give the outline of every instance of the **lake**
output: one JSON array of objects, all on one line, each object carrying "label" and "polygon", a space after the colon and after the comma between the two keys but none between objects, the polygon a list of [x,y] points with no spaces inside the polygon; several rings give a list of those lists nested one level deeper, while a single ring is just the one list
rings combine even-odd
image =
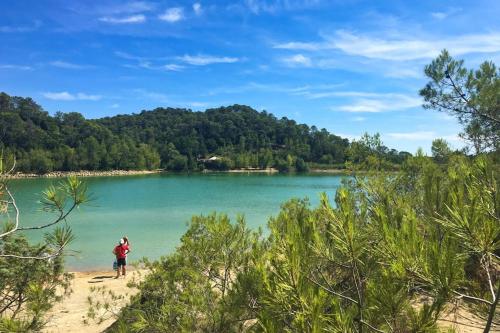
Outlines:
[{"label": "lake", "polygon": [[[154,259],[174,251],[187,227],[187,223],[192,215],[207,214],[215,211],[227,213],[233,220],[238,214],[244,214],[249,228],[265,227],[270,216],[277,215],[282,203],[294,197],[308,197],[314,206],[319,202],[319,194],[324,191],[332,199],[344,176],[319,174],[293,175],[208,173],[204,174],[161,174],[130,176],[96,177],[82,178],[87,184],[94,200],[69,216],[68,221],[77,239],[68,248],[76,252],[67,258],[68,270],[92,270],[111,269],[114,258],[111,252],[118,240],[125,235],[129,237],[132,249],[128,259],[133,261],[145,256]],[[49,222],[52,215],[41,211],[41,205],[37,203],[43,190],[49,185],[59,183],[60,179],[37,178],[12,180],[10,186],[13,191],[21,211],[21,224],[25,226]],[[35,231],[28,231],[27,236],[34,241],[41,239],[42,233]]]}]

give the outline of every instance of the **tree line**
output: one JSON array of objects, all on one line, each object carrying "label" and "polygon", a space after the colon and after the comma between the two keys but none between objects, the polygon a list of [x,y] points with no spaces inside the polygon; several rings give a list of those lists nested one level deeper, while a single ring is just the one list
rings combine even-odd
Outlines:
[{"label": "tree line", "polygon": [[[30,98],[15,97],[0,92],[0,145],[6,156],[12,155],[16,157],[18,171],[40,173],[55,171],[99,170],[140,170],[161,168],[178,171],[210,169],[225,170],[235,168],[276,168],[282,171],[306,171],[310,165],[344,168],[346,163],[387,168],[396,168],[411,154],[388,148],[381,143],[379,135],[367,136],[353,142],[330,133],[325,129],[298,123],[285,117],[280,119],[265,111],[259,112],[247,106],[239,105],[209,109],[204,112],[195,112],[186,109],[160,108],[135,114],[120,115],[98,119],[86,119],[77,112],[64,113],[58,112],[52,116]],[[215,160],[207,161],[214,156]]]}]

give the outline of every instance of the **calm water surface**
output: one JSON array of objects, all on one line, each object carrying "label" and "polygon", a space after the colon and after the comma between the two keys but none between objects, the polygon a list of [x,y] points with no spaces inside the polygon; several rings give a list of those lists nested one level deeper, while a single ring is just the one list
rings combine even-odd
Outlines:
[{"label": "calm water surface", "polygon": [[[265,227],[269,217],[278,214],[281,204],[292,197],[308,197],[313,205],[318,204],[320,192],[326,192],[332,199],[344,176],[334,175],[283,175],[214,173],[183,175],[163,174],[117,177],[96,177],[84,178],[94,199],[92,203],[82,207],[70,215],[68,221],[77,239],[71,244],[70,249],[78,252],[67,258],[67,267],[72,270],[86,270],[109,269],[113,260],[112,249],[121,236],[126,235],[130,238],[133,251],[130,255],[130,261],[145,256],[153,259],[172,252],[179,243],[180,238],[187,228],[187,223],[194,214],[208,214],[215,211],[227,213],[233,220],[238,214],[243,214],[250,228]],[[21,211],[21,224],[26,225],[38,224],[50,221],[51,215],[40,210],[41,206],[37,202],[40,198],[40,194],[48,185],[58,183],[59,179],[24,179],[11,181],[11,186]],[[37,231],[29,232],[28,237],[33,240],[39,240],[43,235]]]}]

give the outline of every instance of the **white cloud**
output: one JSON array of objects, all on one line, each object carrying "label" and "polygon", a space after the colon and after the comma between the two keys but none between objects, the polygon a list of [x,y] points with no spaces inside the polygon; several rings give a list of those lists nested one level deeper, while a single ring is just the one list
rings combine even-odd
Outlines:
[{"label": "white cloud", "polygon": [[198,55],[194,56],[190,55],[186,55],[177,58],[180,60],[191,65],[201,66],[206,65],[218,63],[234,63],[240,61],[240,59],[235,57],[221,57],[206,55]]},{"label": "white cloud", "polygon": [[201,15],[202,13],[202,8],[201,4],[197,2],[198,3],[194,3],[192,7],[195,14],[197,15]]},{"label": "white cloud", "polygon": [[274,48],[293,50],[315,51],[328,50],[340,50],[346,54],[360,56],[368,58],[395,61],[401,61],[433,58],[439,54],[441,50],[445,48],[449,50],[451,54],[458,56],[471,53],[491,53],[500,52],[500,32],[492,32],[480,34],[471,34],[455,36],[430,38],[420,38],[409,36],[397,38],[383,38],[372,36],[356,34],[345,30],[338,30],[333,36],[325,36],[323,41],[305,42],[290,42],[274,45]]},{"label": "white cloud", "polygon": [[327,48],[328,47],[324,44],[319,42],[286,42],[288,43],[276,44],[272,47],[278,49],[298,50],[311,51],[315,51]]},{"label": "white cloud", "polygon": [[142,14],[136,14],[138,15],[133,15],[122,17],[110,17],[108,16],[99,18],[99,21],[107,23],[116,24],[131,24],[142,23],[146,21],[146,17]]},{"label": "white cloud", "polygon": [[298,10],[316,6],[322,1],[320,0],[258,0],[245,0],[244,3],[245,7],[253,13],[257,15],[261,13],[266,13],[273,14],[279,11],[288,10]]},{"label": "white cloud", "polygon": [[132,2],[127,2],[116,7],[111,8],[112,11],[117,14],[124,13],[134,13],[141,12],[150,11],[154,9],[155,5],[151,3],[143,1],[130,1]]},{"label": "white cloud", "polygon": [[167,64],[161,67],[164,69],[170,71],[180,71],[184,69],[185,67],[181,65],[175,64]]},{"label": "white cloud", "polygon": [[109,107],[112,108],[119,108],[120,106],[120,105],[116,103],[114,104],[113,104]]},{"label": "white cloud", "polygon": [[92,95],[84,93],[79,92],[81,93],[72,94],[68,92],[64,91],[62,92],[47,92],[42,94],[45,98],[53,100],[67,101],[84,100],[97,101],[101,99],[103,97],[100,95]]},{"label": "white cloud", "polygon": [[432,11],[431,16],[437,19],[441,20],[447,17],[448,15],[447,13],[443,12],[433,12]]},{"label": "white cloud", "polygon": [[441,20],[445,19],[450,16],[459,12],[462,11],[462,8],[458,8],[452,7],[453,8],[449,8],[445,11],[431,12],[430,14],[434,19]]},{"label": "white cloud", "polygon": [[435,139],[440,138],[444,139],[450,142],[460,143],[464,143],[465,141],[457,135],[454,134],[450,135],[441,135],[433,131],[416,131],[412,132],[395,132],[384,134],[387,136],[394,139],[401,140],[416,141],[421,140],[425,140],[430,141]]},{"label": "white cloud", "polygon": [[355,117],[350,120],[357,122],[362,122],[366,120],[368,118],[364,117],[358,116],[360,117]]},{"label": "white cloud", "polygon": [[60,68],[69,69],[84,69],[89,67],[90,66],[76,64],[58,60],[48,63],[52,66]]},{"label": "white cloud", "polygon": [[159,15],[159,19],[165,21],[172,23],[179,21],[183,19],[184,19],[184,11],[182,7],[174,7],[168,9],[161,15]]},{"label": "white cloud", "polygon": [[21,65],[5,64],[0,64],[0,69],[4,69],[21,70],[31,70],[34,69],[30,66]]},{"label": "white cloud", "polygon": [[[393,111],[400,111],[421,106],[422,100],[419,98],[407,95],[399,94],[386,94],[347,92],[349,94],[344,94],[343,96],[361,96],[365,95],[367,97],[356,98],[351,103],[338,106],[331,108],[335,111],[340,111],[358,113],[358,112],[375,113]],[[335,95],[338,96],[342,96],[342,91]]]},{"label": "white cloud", "polygon": [[281,59],[287,66],[294,67],[301,66],[305,67],[309,67],[313,64],[310,58],[305,56],[301,54],[297,54],[292,56],[283,58]]},{"label": "white cloud", "polygon": [[386,135],[390,137],[395,139],[410,140],[431,140],[435,138],[436,136],[435,132],[431,131],[417,131],[413,132],[403,132],[387,133]]}]

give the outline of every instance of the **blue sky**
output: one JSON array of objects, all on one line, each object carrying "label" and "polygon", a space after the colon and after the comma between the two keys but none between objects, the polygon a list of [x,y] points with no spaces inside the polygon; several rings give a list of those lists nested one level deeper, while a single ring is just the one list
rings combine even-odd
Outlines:
[{"label": "blue sky", "polygon": [[422,109],[418,91],[426,83],[422,68],[445,47],[455,56],[466,60],[466,66],[475,67],[485,59],[500,64],[500,1],[354,1],[288,0],[266,1],[257,0],[225,1],[71,1],[58,0],[30,1],[0,1],[0,90],[15,95],[32,97],[51,113],[58,111],[77,111],[91,118],[136,112],[160,106],[184,107],[199,110],[222,105],[243,104],[328,130],[344,137],[355,138],[366,132],[379,132],[387,146],[414,152],[420,147],[429,152],[431,141],[437,137],[445,137],[455,148],[464,145],[457,137],[460,127],[453,118],[444,114]]}]

